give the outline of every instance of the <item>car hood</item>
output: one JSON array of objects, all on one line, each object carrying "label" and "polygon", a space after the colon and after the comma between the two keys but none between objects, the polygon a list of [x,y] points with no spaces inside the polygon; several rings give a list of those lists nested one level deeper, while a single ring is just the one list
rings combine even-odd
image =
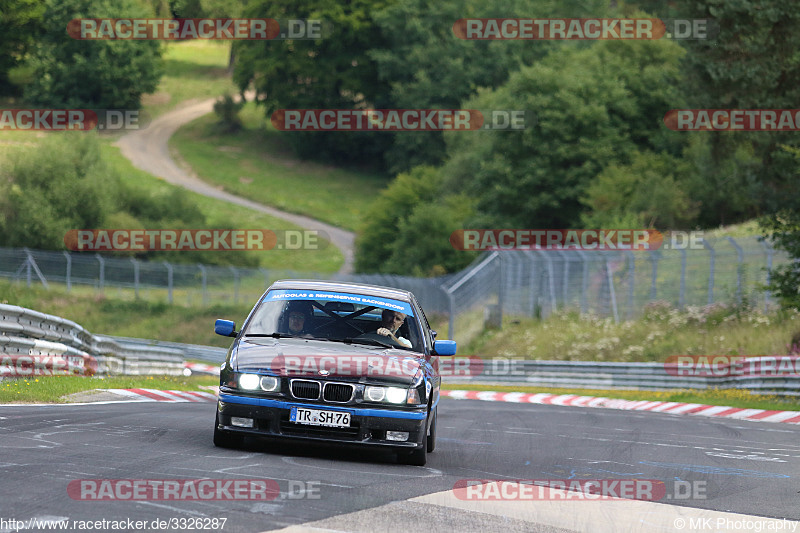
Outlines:
[{"label": "car hood", "polygon": [[259,338],[242,340],[238,344],[231,358],[232,366],[237,372],[256,372],[282,376],[365,382],[389,382],[399,384],[410,385],[425,362],[423,354],[406,350],[374,346],[307,339],[281,339]]}]

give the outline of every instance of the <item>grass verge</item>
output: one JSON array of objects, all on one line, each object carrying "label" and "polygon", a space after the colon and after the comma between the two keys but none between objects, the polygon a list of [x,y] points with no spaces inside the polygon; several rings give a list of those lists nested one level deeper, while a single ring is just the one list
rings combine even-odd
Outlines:
[{"label": "grass verge", "polygon": [[528,319],[506,319],[503,330],[488,330],[458,351],[462,354],[478,354],[482,356],[520,357],[540,360],[587,361],[661,362],[671,355],[782,355],[789,353],[792,338],[800,332],[800,312],[792,310],[776,311],[766,314],[756,309],[718,304],[701,307],[688,307],[683,312],[664,302],[655,302],[646,306],[642,318],[617,323],[611,318],[601,318],[594,315],[581,315],[574,311],[558,312],[544,320]]},{"label": "grass verge", "polygon": [[211,113],[182,127],[170,140],[170,147],[185,160],[203,180],[222,187],[228,192],[287,211],[306,215],[349,230],[358,230],[365,205],[370,205],[390,180],[381,174],[344,169],[317,163],[298,161],[282,139],[287,133],[277,131],[264,117],[263,110],[250,101],[240,113],[244,128],[237,133],[225,134],[216,126],[217,117]]},{"label": "grass verge", "polygon": [[[186,190],[184,192],[205,216],[207,227],[232,227],[246,229],[299,230],[299,227],[284,220]],[[289,249],[258,251],[247,251],[246,254],[256,257],[262,268],[283,269],[307,272],[336,272],[344,261],[341,251],[326,240],[320,244],[320,250]],[[117,147],[106,145],[103,151],[103,156],[111,167],[117,171],[127,185],[144,190],[152,196],[168,194],[175,186],[136,168],[122,155]]]},{"label": "grass verge", "polygon": [[155,93],[142,96],[143,109],[153,118],[173,109],[184,101],[215,98],[227,93],[234,94],[238,92],[227,69],[231,43],[202,40],[195,41],[171,42],[165,44],[164,57],[164,74]]},{"label": "grass verge", "polygon": [[128,376],[106,377],[64,376],[44,376],[0,381],[0,403],[69,403],[65,396],[79,392],[101,389],[120,388],[118,389],[145,388],[164,390],[181,390],[188,391],[203,390],[200,386],[209,386],[218,385],[219,379],[213,376],[192,376],[188,377],[178,376]]},{"label": "grass verge", "polygon": [[69,319],[81,325],[94,334],[124,336],[229,348],[231,339],[214,334],[214,321],[218,318],[230,319],[240,325],[249,312],[254,302],[249,301],[238,305],[216,305],[208,307],[187,307],[143,300],[130,301],[107,297],[101,294],[80,294],[75,291],[68,293],[53,285],[49,291],[39,286],[28,287],[0,279],[0,302],[28,308]]},{"label": "grass verge", "polygon": [[520,385],[486,385],[470,383],[462,384],[445,382],[441,385],[443,390],[464,390],[479,391],[537,393],[602,397],[613,399],[693,403],[708,405],[723,406],[769,410],[800,410],[800,400],[772,395],[755,395],[746,390],[728,389],[657,391],[606,390],[594,389],[572,389],[533,387],[528,387]]}]

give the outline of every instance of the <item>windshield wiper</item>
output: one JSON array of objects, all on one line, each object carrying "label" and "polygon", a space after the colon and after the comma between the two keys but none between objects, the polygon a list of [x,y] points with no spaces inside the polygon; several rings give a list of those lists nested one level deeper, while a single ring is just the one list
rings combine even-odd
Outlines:
[{"label": "windshield wiper", "polygon": [[272,333],[268,334],[264,333],[251,333],[243,335],[246,337],[260,337],[283,338],[293,338],[300,337],[297,335],[288,334],[280,333]]},{"label": "windshield wiper", "polygon": [[384,347],[389,348],[397,348],[394,345],[386,342],[382,342],[378,340],[369,338],[343,338],[341,339],[329,339],[332,341],[337,342],[341,342],[349,344],[353,343],[358,344],[372,345]]}]

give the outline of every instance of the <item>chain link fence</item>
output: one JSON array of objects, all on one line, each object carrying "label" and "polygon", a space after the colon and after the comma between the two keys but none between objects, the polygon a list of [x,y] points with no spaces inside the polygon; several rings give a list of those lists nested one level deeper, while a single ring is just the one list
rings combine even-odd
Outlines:
[{"label": "chain link fence", "polygon": [[767,310],[776,304],[766,288],[771,268],[790,261],[788,256],[757,237],[702,240],[702,249],[670,249],[651,251],[596,251],[554,250],[498,251],[485,254],[443,287],[450,300],[450,332],[452,337],[457,330],[461,338],[486,324],[500,326],[503,315],[522,317],[545,317],[559,309],[574,309],[580,312],[612,317],[617,321],[634,318],[640,314],[647,303],[659,300],[680,308],[721,303],[747,304]]},{"label": "chain link fence", "polygon": [[789,261],[788,256],[757,237],[735,238],[703,239],[703,249],[666,249],[649,252],[611,251],[539,250],[486,252],[462,272],[436,278],[421,278],[374,274],[335,275],[293,271],[152,262],[77,253],[0,248],[0,276],[30,284],[62,284],[67,290],[122,291],[134,298],[163,299],[171,303],[192,306],[254,302],[274,280],[287,278],[328,279],[390,286],[414,292],[433,324],[448,324],[448,337],[463,342],[470,339],[487,325],[501,326],[504,315],[519,317],[545,317],[559,309],[569,309],[611,317],[618,321],[637,317],[648,302],[662,300],[680,308],[718,303],[746,303],[766,309],[775,304],[765,286],[769,281],[769,269]]}]

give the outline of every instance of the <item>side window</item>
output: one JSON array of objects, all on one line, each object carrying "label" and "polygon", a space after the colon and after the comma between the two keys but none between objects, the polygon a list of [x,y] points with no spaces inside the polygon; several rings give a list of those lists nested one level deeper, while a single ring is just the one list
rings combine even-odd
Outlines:
[{"label": "side window", "polygon": [[422,326],[425,343],[428,347],[432,349],[433,345],[433,340],[430,334],[430,326],[426,316],[423,310],[415,298],[414,299],[414,304],[415,309],[418,313]]}]

